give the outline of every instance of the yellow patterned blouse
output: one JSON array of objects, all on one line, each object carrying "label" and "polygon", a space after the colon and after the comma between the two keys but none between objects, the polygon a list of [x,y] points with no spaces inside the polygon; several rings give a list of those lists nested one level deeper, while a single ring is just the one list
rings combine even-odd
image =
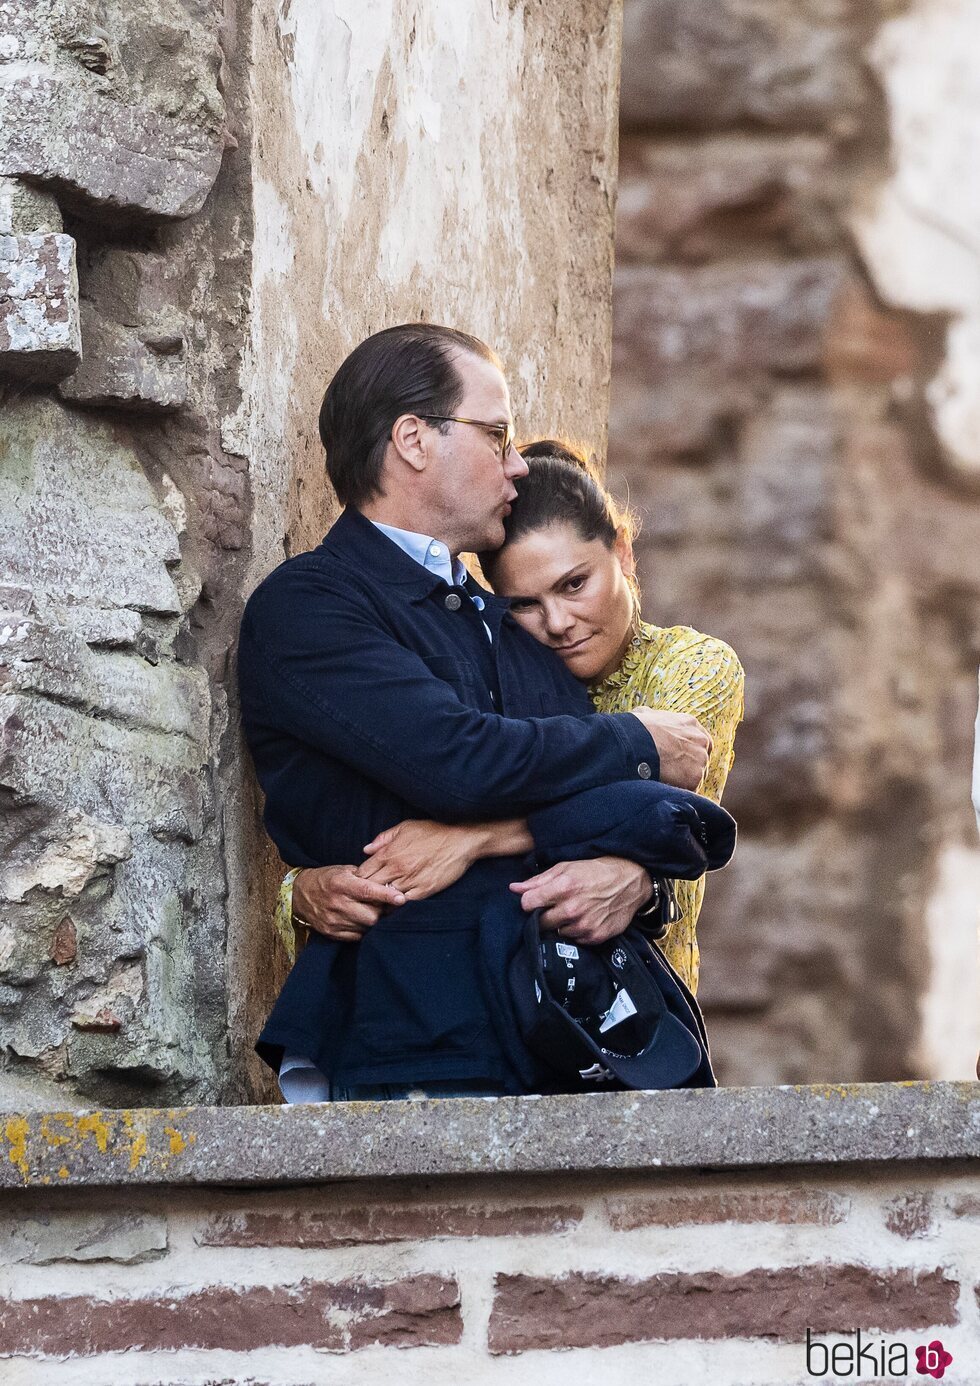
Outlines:
[{"label": "yellow patterned blouse", "polygon": [[[663,628],[642,622],[619,668],[602,683],[589,689],[596,710],[605,713],[629,711],[643,705],[659,710],[691,713],[700,721],[712,737],[713,748],[699,792],[719,803],[734,757],[734,738],[743,714],[744,671],[736,653],[725,643],[686,626]],[[697,991],[700,960],[695,928],[703,899],[705,877],[695,881],[676,881],[675,891],[680,914],[662,946],[668,959],[693,992]]]},{"label": "yellow patterned blouse", "polygon": [[[692,713],[705,727],[713,739],[713,750],[699,791],[719,803],[734,757],[734,736],[743,713],[744,672],[737,656],[727,644],[682,625],[664,629],[643,622],[618,670],[589,691],[597,710],[607,713],[628,711],[642,704],[660,710]],[[663,946],[670,961],[693,992],[697,990],[699,963],[696,927],[704,892],[704,877],[695,882],[677,881],[675,891],[680,914]],[[296,958],[296,930],[292,915],[292,886],[298,871],[292,870],[284,878],[275,909],[275,925],[291,962]]]}]

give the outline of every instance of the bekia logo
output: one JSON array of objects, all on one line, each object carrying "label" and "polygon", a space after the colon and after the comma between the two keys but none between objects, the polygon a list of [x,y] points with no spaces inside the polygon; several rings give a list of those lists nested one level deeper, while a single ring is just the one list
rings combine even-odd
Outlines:
[{"label": "bekia logo", "polygon": [[[806,1342],[807,1375],[816,1378],[832,1376],[836,1379],[880,1378],[885,1377],[900,1378],[909,1376],[910,1367],[908,1350],[904,1342],[881,1339],[863,1339],[859,1329],[853,1341],[846,1340],[828,1345],[814,1339],[808,1327]],[[916,1363],[915,1375],[942,1379],[954,1358],[938,1339],[915,1348]]]},{"label": "bekia logo", "polygon": [[916,1347],[917,1365],[917,1373],[923,1375],[929,1375],[936,1379],[944,1377],[946,1367],[952,1363],[952,1355],[944,1349],[942,1342],[937,1339],[927,1345]]}]

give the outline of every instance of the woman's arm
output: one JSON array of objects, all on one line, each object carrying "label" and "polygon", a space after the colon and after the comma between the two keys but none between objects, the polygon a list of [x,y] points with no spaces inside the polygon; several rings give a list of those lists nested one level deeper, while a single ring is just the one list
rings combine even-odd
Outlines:
[{"label": "woman's arm", "polygon": [[720,803],[727,778],[733,764],[735,735],[744,711],[744,670],[734,650],[723,641],[697,633],[696,638],[671,650],[660,663],[657,706],[662,709],[692,714],[711,736],[712,746],[698,792]]},{"label": "woman's arm", "polygon": [[382,832],[364,848],[368,860],[358,868],[358,875],[364,880],[381,881],[397,886],[409,900],[423,900],[455,883],[479,859],[524,854],[534,847],[525,819],[510,819],[471,824],[448,825],[428,820],[406,820]]},{"label": "woman's arm", "polygon": [[357,942],[382,914],[411,900],[423,900],[455,883],[477,859],[527,853],[534,845],[524,819],[512,819],[475,824],[449,825],[423,820],[407,820],[383,832],[364,848],[368,858],[360,867],[338,866],[292,870],[284,879],[277,900],[275,922],[291,961],[295,959],[295,928],[308,927],[340,942]]}]

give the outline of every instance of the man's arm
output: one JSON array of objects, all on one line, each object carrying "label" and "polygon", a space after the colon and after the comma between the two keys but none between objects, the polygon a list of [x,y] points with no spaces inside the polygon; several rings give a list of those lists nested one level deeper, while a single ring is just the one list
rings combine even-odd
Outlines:
[{"label": "man's arm", "polygon": [[448,684],[435,676],[422,658],[387,633],[359,594],[334,589],[323,574],[311,567],[295,570],[258,590],[246,611],[239,654],[243,715],[261,775],[261,745],[265,727],[271,735],[282,731],[352,766],[433,817],[471,819],[520,814],[583,789],[627,779],[657,778],[660,764],[654,740],[634,714],[516,719],[481,712],[463,703]]}]

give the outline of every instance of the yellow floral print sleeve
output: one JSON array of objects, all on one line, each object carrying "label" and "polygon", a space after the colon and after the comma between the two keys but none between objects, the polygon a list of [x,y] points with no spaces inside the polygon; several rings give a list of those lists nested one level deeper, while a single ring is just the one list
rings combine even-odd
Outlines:
[{"label": "yellow floral print sleeve", "polygon": [[292,906],[293,886],[301,868],[296,868],[287,872],[280,887],[274,914],[275,927],[291,964],[295,962],[297,953],[297,935],[302,927],[293,917]]},{"label": "yellow floral print sleeve", "polygon": [[[735,652],[727,644],[683,625],[664,629],[642,622],[619,668],[602,683],[589,689],[594,704],[601,713],[625,712],[642,705],[661,710],[691,713],[700,721],[712,737],[713,748],[699,792],[719,803],[734,757],[734,738],[743,714],[744,671]],[[662,946],[668,959],[693,992],[697,991],[700,960],[695,928],[703,899],[705,879],[676,882],[676,897],[681,913]]]}]

